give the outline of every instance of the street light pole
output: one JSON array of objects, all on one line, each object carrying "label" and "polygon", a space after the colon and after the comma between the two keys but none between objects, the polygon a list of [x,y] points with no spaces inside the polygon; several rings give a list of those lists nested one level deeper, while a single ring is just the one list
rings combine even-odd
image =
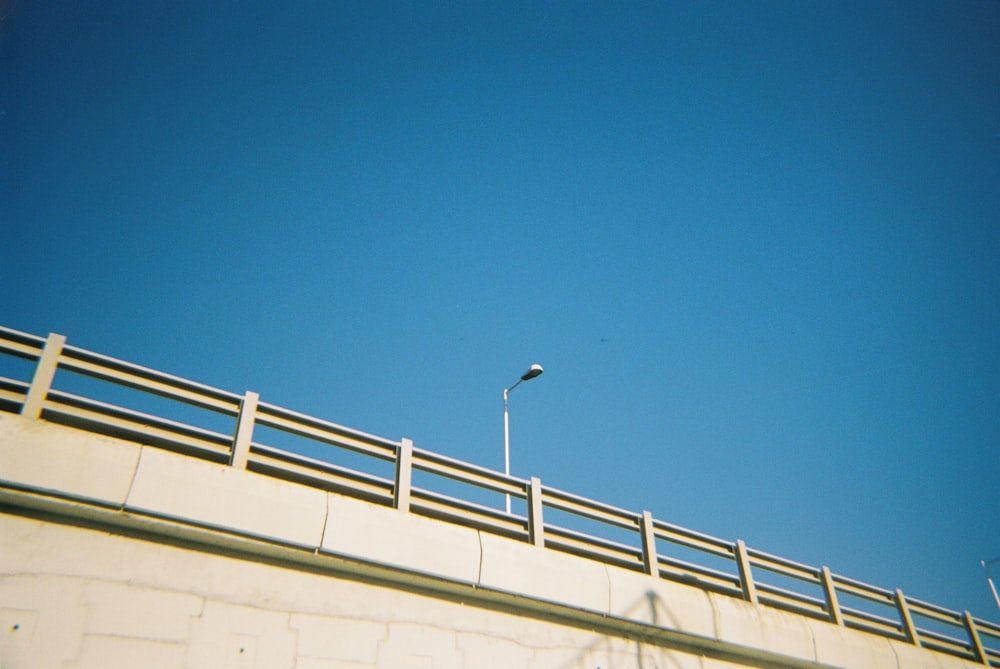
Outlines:
[{"label": "street light pole", "polygon": [[986,573],[988,583],[992,594],[999,609],[1000,607],[1000,597],[991,575],[991,568],[1000,563],[1000,557],[995,558],[995,559],[987,561],[980,561]]},{"label": "street light pole", "polygon": [[[544,370],[540,364],[532,364],[516,383],[503,391],[504,411],[504,452],[505,476],[510,477],[509,438],[509,421],[508,398],[509,393],[522,382],[530,380],[542,374]],[[506,502],[506,512],[509,516],[511,512],[511,503],[510,494],[505,494]]]}]

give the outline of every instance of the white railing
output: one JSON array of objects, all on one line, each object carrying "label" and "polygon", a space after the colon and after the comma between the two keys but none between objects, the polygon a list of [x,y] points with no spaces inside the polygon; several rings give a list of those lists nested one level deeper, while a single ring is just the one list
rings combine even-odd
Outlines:
[{"label": "white railing", "polygon": [[[259,401],[258,393],[236,394],[67,345],[60,334],[44,338],[0,327],[0,360],[28,360],[30,381],[0,376],[0,410],[141,443],[358,498],[634,570],[841,625],[900,640],[992,666],[1000,666],[1000,625],[903,595],[901,591],[880,588],[747,547],[742,541],[727,541],[654,519],[648,512],[632,512],[542,485],[538,478],[522,479],[414,447],[411,441],[385,439]],[[167,418],[157,408],[126,408],[121,400],[127,395],[149,406],[151,398],[167,401],[176,416]],[[483,500],[492,495],[498,501],[507,495],[521,501],[527,512],[509,514]],[[263,435],[282,441],[290,439],[311,445],[309,449],[282,447],[256,442]],[[98,381],[104,391],[68,392],[74,381]],[[434,488],[414,486],[414,475],[427,479]],[[206,415],[214,417],[215,429],[204,425]],[[371,462],[383,466],[383,473],[372,472]],[[353,458],[356,465],[345,466],[343,458]],[[93,392],[105,398],[87,397]]]}]

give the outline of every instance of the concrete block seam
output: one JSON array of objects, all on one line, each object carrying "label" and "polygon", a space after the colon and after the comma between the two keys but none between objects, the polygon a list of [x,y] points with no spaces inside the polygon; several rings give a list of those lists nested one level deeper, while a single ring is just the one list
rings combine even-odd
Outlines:
[{"label": "concrete block seam", "polygon": [[901,665],[901,661],[898,653],[894,644],[890,643],[889,646],[893,653],[896,669],[902,669]]},{"label": "concrete block seam", "polygon": [[604,609],[604,613],[608,616],[612,615],[611,606],[613,597],[612,596],[612,581],[609,569],[609,565],[603,563],[603,572],[605,576],[607,584],[606,592],[607,594],[607,600]]},{"label": "concrete block seam", "polygon": [[119,508],[120,511],[124,511],[129,508],[135,482],[145,453],[146,453],[148,446],[144,445],[141,445],[139,451],[139,455],[136,459],[134,468],[131,477],[126,495]]},{"label": "concrete block seam", "polygon": [[479,547],[479,562],[476,580],[474,587],[481,587],[482,583],[482,576],[484,557],[484,552],[482,530],[476,530],[476,534]]},{"label": "concrete block seam", "polygon": [[329,523],[330,505],[330,492],[327,492],[324,496],[324,502],[325,506],[324,513],[324,519],[319,543],[314,552],[318,556],[322,550],[322,548],[325,544],[326,532]]},{"label": "concrete block seam", "polygon": [[709,603],[713,612],[713,619],[714,639],[721,641],[722,639],[722,634],[721,613],[718,608],[715,598],[712,594],[708,594]]}]

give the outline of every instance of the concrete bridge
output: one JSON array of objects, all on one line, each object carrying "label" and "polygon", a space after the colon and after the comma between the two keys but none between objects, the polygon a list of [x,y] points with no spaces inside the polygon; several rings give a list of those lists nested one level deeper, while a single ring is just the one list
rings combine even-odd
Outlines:
[{"label": "concrete bridge", "polygon": [[[908,596],[664,522],[645,512],[631,512],[416,448],[407,440],[387,440],[261,402],[256,392],[230,393],[67,345],[63,336],[38,337],[0,327],[0,353],[30,361],[29,379],[0,378],[0,668],[255,667],[300,669],[527,668],[575,669],[772,667],[929,668],[943,669],[1000,666],[1000,626]],[[283,434],[311,443],[327,458],[273,445]],[[91,396],[66,391],[60,381],[72,377],[98,382]],[[483,503],[481,495],[516,498],[522,513]],[[163,406],[182,406],[181,419],[134,407]],[[194,414],[210,414],[230,428],[222,431],[199,424]],[[609,532],[575,530],[572,518]]]}]

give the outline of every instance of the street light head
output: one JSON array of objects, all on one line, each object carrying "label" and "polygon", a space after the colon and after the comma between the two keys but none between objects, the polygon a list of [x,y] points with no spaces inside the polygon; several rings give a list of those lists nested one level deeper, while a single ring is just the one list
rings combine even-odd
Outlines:
[{"label": "street light head", "polygon": [[541,365],[536,363],[531,365],[527,371],[521,376],[521,381],[527,381],[536,377],[542,374],[544,370]]}]

